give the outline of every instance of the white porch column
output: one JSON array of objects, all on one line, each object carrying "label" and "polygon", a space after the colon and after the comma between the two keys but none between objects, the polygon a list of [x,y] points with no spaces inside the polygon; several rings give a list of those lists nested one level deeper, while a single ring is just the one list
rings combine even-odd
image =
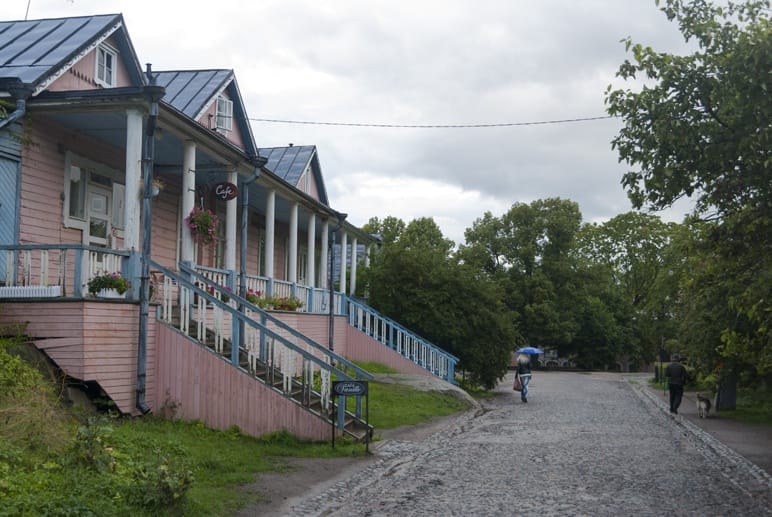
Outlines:
[{"label": "white porch column", "polygon": [[340,269],[339,292],[346,294],[347,274],[346,270],[347,268],[347,233],[341,228],[340,232],[341,234],[341,252]]},{"label": "white porch column", "polygon": [[269,278],[274,278],[274,252],[275,230],[275,190],[269,190],[266,196],[266,207],[265,222],[266,226],[265,233],[265,275]]},{"label": "white porch column", "polygon": [[181,226],[181,253],[180,260],[184,262],[193,263],[194,259],[194,243],[192,235],[185,221],[195,206],[195,199],[196,173],[195,169],[196,159],[196,146],[194,142],[190,140],[184,141],[183,158],[182,184],[181,201],[182,217]]},{"label": "white porch column", "polygon": [[129,108],[126,112],[126,140],[125,185],[124,204],[125,210],[124,249],[140,250],[140,234],[141,228],[140,223],[141,203],[142,153],[143,119],[140,111]]},{"label": "white porch column", "polygon": [[320,262],[320,279],[319,286],[324,289],[328,289],[329,265],[328,261],[329,247],[329,221],[324,221],[322,225]]},{"label": "white porch column", "polygon": [[351,266],[350,286],[349,293],[350,297],[354,295],[356,290],[357,260],[357,248],[358,240],[355,235],[352,239]]},{"label": "white porch column", "polygon": [[288,273],[288,281],[292,283],[297,283],[297,268],[298,246],[298,209],[299,207],[297,202],[293,202],[290,211],[289,232]]},{"label": "white porch column", "polygon": [[[236,271],[236,245],[237,223],[237,215],[238,197],[226,202],[226,239],[224,257],[224,261],[225,269],[232,271]],[[238,173],[234,171],[228,173],[227,181],[234,185],[238,185]]]},{"label": "white porch column", "polygon": [[308,218],[307,247],[308,252],[307,265],[307,271],[306,275],[307,279],[307,285],[312,288],[316,286],[315,276],[316,278],[315,260],[316,238],[315,230],[316,222],[316,215],[312,212]]},{"label": "white porch column", "polygon": [[365,252],[364,263],[365,267],[369,267],[370,263],[371,244],[370,246],[369,244],[365,246]]}]

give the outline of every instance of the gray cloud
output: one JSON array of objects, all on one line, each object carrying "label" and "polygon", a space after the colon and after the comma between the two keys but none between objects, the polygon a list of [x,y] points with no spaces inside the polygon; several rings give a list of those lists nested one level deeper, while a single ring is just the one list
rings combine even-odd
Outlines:
[{"label": "gray cloud", "polygon": [[[525,122],[604,115],[603,92],[626,56],[620,40],[627,36],[665,52],[685,49],[676,26],[668,22],[652,0],[540,0],[426,0],[419,2],[333,0],[326,2],[279,0],[206,2],[190,0],[184,4],[143,0],[34,0],[31,5],[30,18],[122,12],[141,62],[152,62],[155,68],[234,68],[250,117],[357,123],[440,124]],[[372,216],[435,217],[446,235],[459,242],[464,229],[488,209],[498,216],[513,203],[558,196],[578,201],[586,221],[604,220],[631,208],[619,181],[628,167],[619,163],[609,144],[621,125],[617,120],[606,120],[568,124],[482,129],[388,129],[253,123],[258,145],[268,147],[289,144],[317,144],[333,207],[349,213],[352,221],[360,225]],[[22,19],[27,0],[5,0],[0,7],[1,19]]]}]

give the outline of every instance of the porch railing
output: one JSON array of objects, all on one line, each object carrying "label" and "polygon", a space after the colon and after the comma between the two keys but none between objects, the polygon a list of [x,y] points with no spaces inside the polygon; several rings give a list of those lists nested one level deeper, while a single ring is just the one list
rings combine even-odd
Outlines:
[{"label": "porch railing", "polygon": [[349,324],[376,340],[435,375],[455,385],[455,366],[458,362],[458,358],[413,333],[398,323],[384,316],[365,304],[348,296],[348,318]]},{"label": "porch railing", "polygon": [[[329,293],[328,289],[314,288],[282,280],[253,275],[246,275],[246,285],[247,291],[260,292],[262,296],[269,296],[281,298],[295,297],[303,302],[303,306],[297,311],[320,314],[327,314],[329,310]],[[233,292],[238,291],[238,276],[236,272],[224,269],[196,265],[195,270],[201,275],[217,284],[228,288]],[[334,314],[345,315],[345,294],[338,292],[333,292]]]},{"label": "porch railing", "polygon": [[115,250],[75,244],[43,245],[31,245],[0,245],[0,298],[26,298],[59,297],[82,298],[87,295],[87,286],[90,279],[101,273],[118,273],[131,280],[137,271],[138,257],[128,250]]}]

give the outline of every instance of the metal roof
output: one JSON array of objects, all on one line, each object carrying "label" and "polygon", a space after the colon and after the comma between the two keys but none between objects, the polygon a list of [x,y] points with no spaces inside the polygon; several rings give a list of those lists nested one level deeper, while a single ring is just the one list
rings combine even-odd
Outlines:
[{"label": "metal roof", "polygon": [[329,206],[328,200],[317,151],[315,145],[303,146],[290,145],[286,147],[264,148],[258,148],[258,155],[267,158],[266,168],[297,189],[300,178],[310,165],[311,172],[315,179],[319,200],[323,204]]},{"label": "metal roof", "polygon": [[259,156],[267,157],[268,161],[265,167],[274,173],[282,179],[293,186],[297,187],[300,178],[308,167],[315,151],[315,146],[294,146],[270,148],[259,148]]},{"label": "metal roof", "polygon": [[[138,85],[142,84],[143,77],[130,42],[126,33],[122,15],[118,14],[110,14],[67,18],[20,21],[0,21],[0,81],[18,80],[26,84],[36,86],[70,66],[78,56],[96,42],[123,26],[123,37],[118,39],[119,50],[131,56],[126,64],[133,81]],[[135,66],[131,66],[132,58]]]},{"label": "metal roof", "polygon": [[232,79],[234,74],[232,70],[215,70],[164,71],[154,72],[157,84],[165,87],[166,91],[163,101],[190,117],[194,119],[211,99],[217,93]]}]

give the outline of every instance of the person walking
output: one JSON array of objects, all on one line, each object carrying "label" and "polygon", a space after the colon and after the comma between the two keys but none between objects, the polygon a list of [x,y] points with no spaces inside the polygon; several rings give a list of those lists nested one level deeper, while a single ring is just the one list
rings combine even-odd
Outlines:
[{"label": "person walking", "polygon": [[522,402],[527,403],[528,385],[531,378],[531,364],[530,357],[526,354],[522,353],[518,355],[517,361],[516,378],[519,378],[521,385],[521,398]]},{"label": "person walking", "polygon": [[687,381],[687,373],[686,369],[680,362],[680,357],[678,353],[672,355],[672,361],[665,370],[665,375],[668,380],[668,386],[670,394],[670,413],[674,414],[678,414],[678,409],[681,403],[683,395],[684,387]]}]

